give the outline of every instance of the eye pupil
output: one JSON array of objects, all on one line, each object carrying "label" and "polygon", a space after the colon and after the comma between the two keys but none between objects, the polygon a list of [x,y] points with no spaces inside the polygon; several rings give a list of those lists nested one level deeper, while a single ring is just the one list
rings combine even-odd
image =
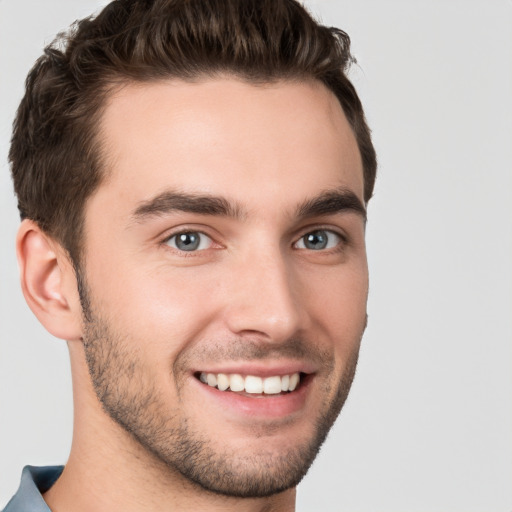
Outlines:
[{"label": "eye pupil", "polygon": [[200,243],[200,238],[198,233],[188,232],[190,233],[182,233],[176,236],[176,247],[181,250],[186,251],[192,251],[197,249]]},{"label": "eye pupil", "polygon": [[328,236],[325,230],[319,230],[310,233],[304,236],[304,244],[306,248],[314,250],[319,250],[323,249],[327,246],[328,242]]}]

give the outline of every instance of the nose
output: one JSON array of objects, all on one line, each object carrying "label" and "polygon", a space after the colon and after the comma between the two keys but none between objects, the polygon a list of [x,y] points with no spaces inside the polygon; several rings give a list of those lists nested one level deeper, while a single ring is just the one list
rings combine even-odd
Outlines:
[{"label": "nose", "polygon": [[232,269],[229,298],[225,310],[225,319],[231,332],[239,336],[249,335],[256,335],[263,340],[275,343],[284,342],[296,335],[304,328],[307,321],[307,317],[303,304],[303,298],[299,291],[299,286],[292,267],[276,250],[274,254],[253,254]]}]

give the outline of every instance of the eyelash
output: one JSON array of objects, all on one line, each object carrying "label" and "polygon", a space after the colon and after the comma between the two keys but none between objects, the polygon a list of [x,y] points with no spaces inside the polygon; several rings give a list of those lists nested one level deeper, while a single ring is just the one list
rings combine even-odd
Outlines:
[{"label": "eyelash", "polygon": [[[314,229],[310,229],[302,235],[299,238],[293,245],[296,246],[299,242],[303,241],[308,235],[312,235],[321,232],[327,233],[331,236],[333,235],[338,238],[337,244],[333,247],[324,249],[320,249],[316,251],[313,249],[309,249],[313,252],[321,252],[325,254],[327,253],[338,252],[342,250],[346,245],[348,241],[346,236],[342,233],[336,230],[326,227],[315,227]],[[308,250],[305,246],[304,248],[296,248],[299,250]]]},{"label": "eyelash", "polygon": [[[310,228],[299,237],[292,245],[295,250],[308,250],[307,248],[298,248],[295,246],[307,236],[320,232],[326,232],[339,238],[339,240],[335,247],[316,250],[310,248],[309,251],[314,252],[329,253],[342,251],[348,242],[346,235],[337,230],[331,228],[319,226],[319,227]],[[214,245],[216,242],[211,236],[200,230],[196,229],[183,229],[178,232],[172,233],[163,238],[159,245],[165,246],[185,257],[194,256],[212,247],[209,247],[197,250],[197,249],[189,251],[183,250],[176,247],[170,247],[169,243],[172,239],[181,235],[192,234],[197,234],[206,237],[210,240],[210,244]]]},{"label": "eyelash", "polygon": [[168,235],[159,243],[163,246],[166,246],[172,250],[179,253],[182,256],[193,256],[211,247],[195,250],[188,251],[180,249],[177,247],[170,247],[169,243],[173,238],[177,238],[181,235],[189,235],[191,234],[200,235],[209,239],[209,244],[212,245],[216,243],[213,238],[207,234],[200,230],[194,229],[185,229]]}]

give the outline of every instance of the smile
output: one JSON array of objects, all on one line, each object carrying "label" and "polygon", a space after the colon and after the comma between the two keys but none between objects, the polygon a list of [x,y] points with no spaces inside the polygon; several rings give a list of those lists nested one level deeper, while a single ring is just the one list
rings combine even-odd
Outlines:
[{"label": "smile", "polygon": [[261,394],[274,395],[294,391],[300,383],[301,378],[301,374],[297,372],[281,376],[276,375],[263,378],[258,376],[251,375],[243,376],[241,374],[209,373],[201,372],[199,375],[199,380],[208,386],[216,388],[221,391],[245,392],[251,394]]}]

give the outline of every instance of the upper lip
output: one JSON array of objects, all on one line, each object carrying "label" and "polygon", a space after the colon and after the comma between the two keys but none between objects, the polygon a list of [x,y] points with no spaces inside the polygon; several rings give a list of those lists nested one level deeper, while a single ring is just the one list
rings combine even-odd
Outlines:
[{"label": "upper lip", "polygon": [[226,374],[231,374],[250,375],[264,377],[290,375],[294,373],[303,373],[307,374],[316,373],[314,366],[310,363],[293,361],[286,362],[280,361],[269,361],[265,363],[263,360],[256,362],[247,362],[223,364],[217,364],[210,366],[205,366],[194,370],[193,373],[208,373],[217,374],[221,373]]}]

